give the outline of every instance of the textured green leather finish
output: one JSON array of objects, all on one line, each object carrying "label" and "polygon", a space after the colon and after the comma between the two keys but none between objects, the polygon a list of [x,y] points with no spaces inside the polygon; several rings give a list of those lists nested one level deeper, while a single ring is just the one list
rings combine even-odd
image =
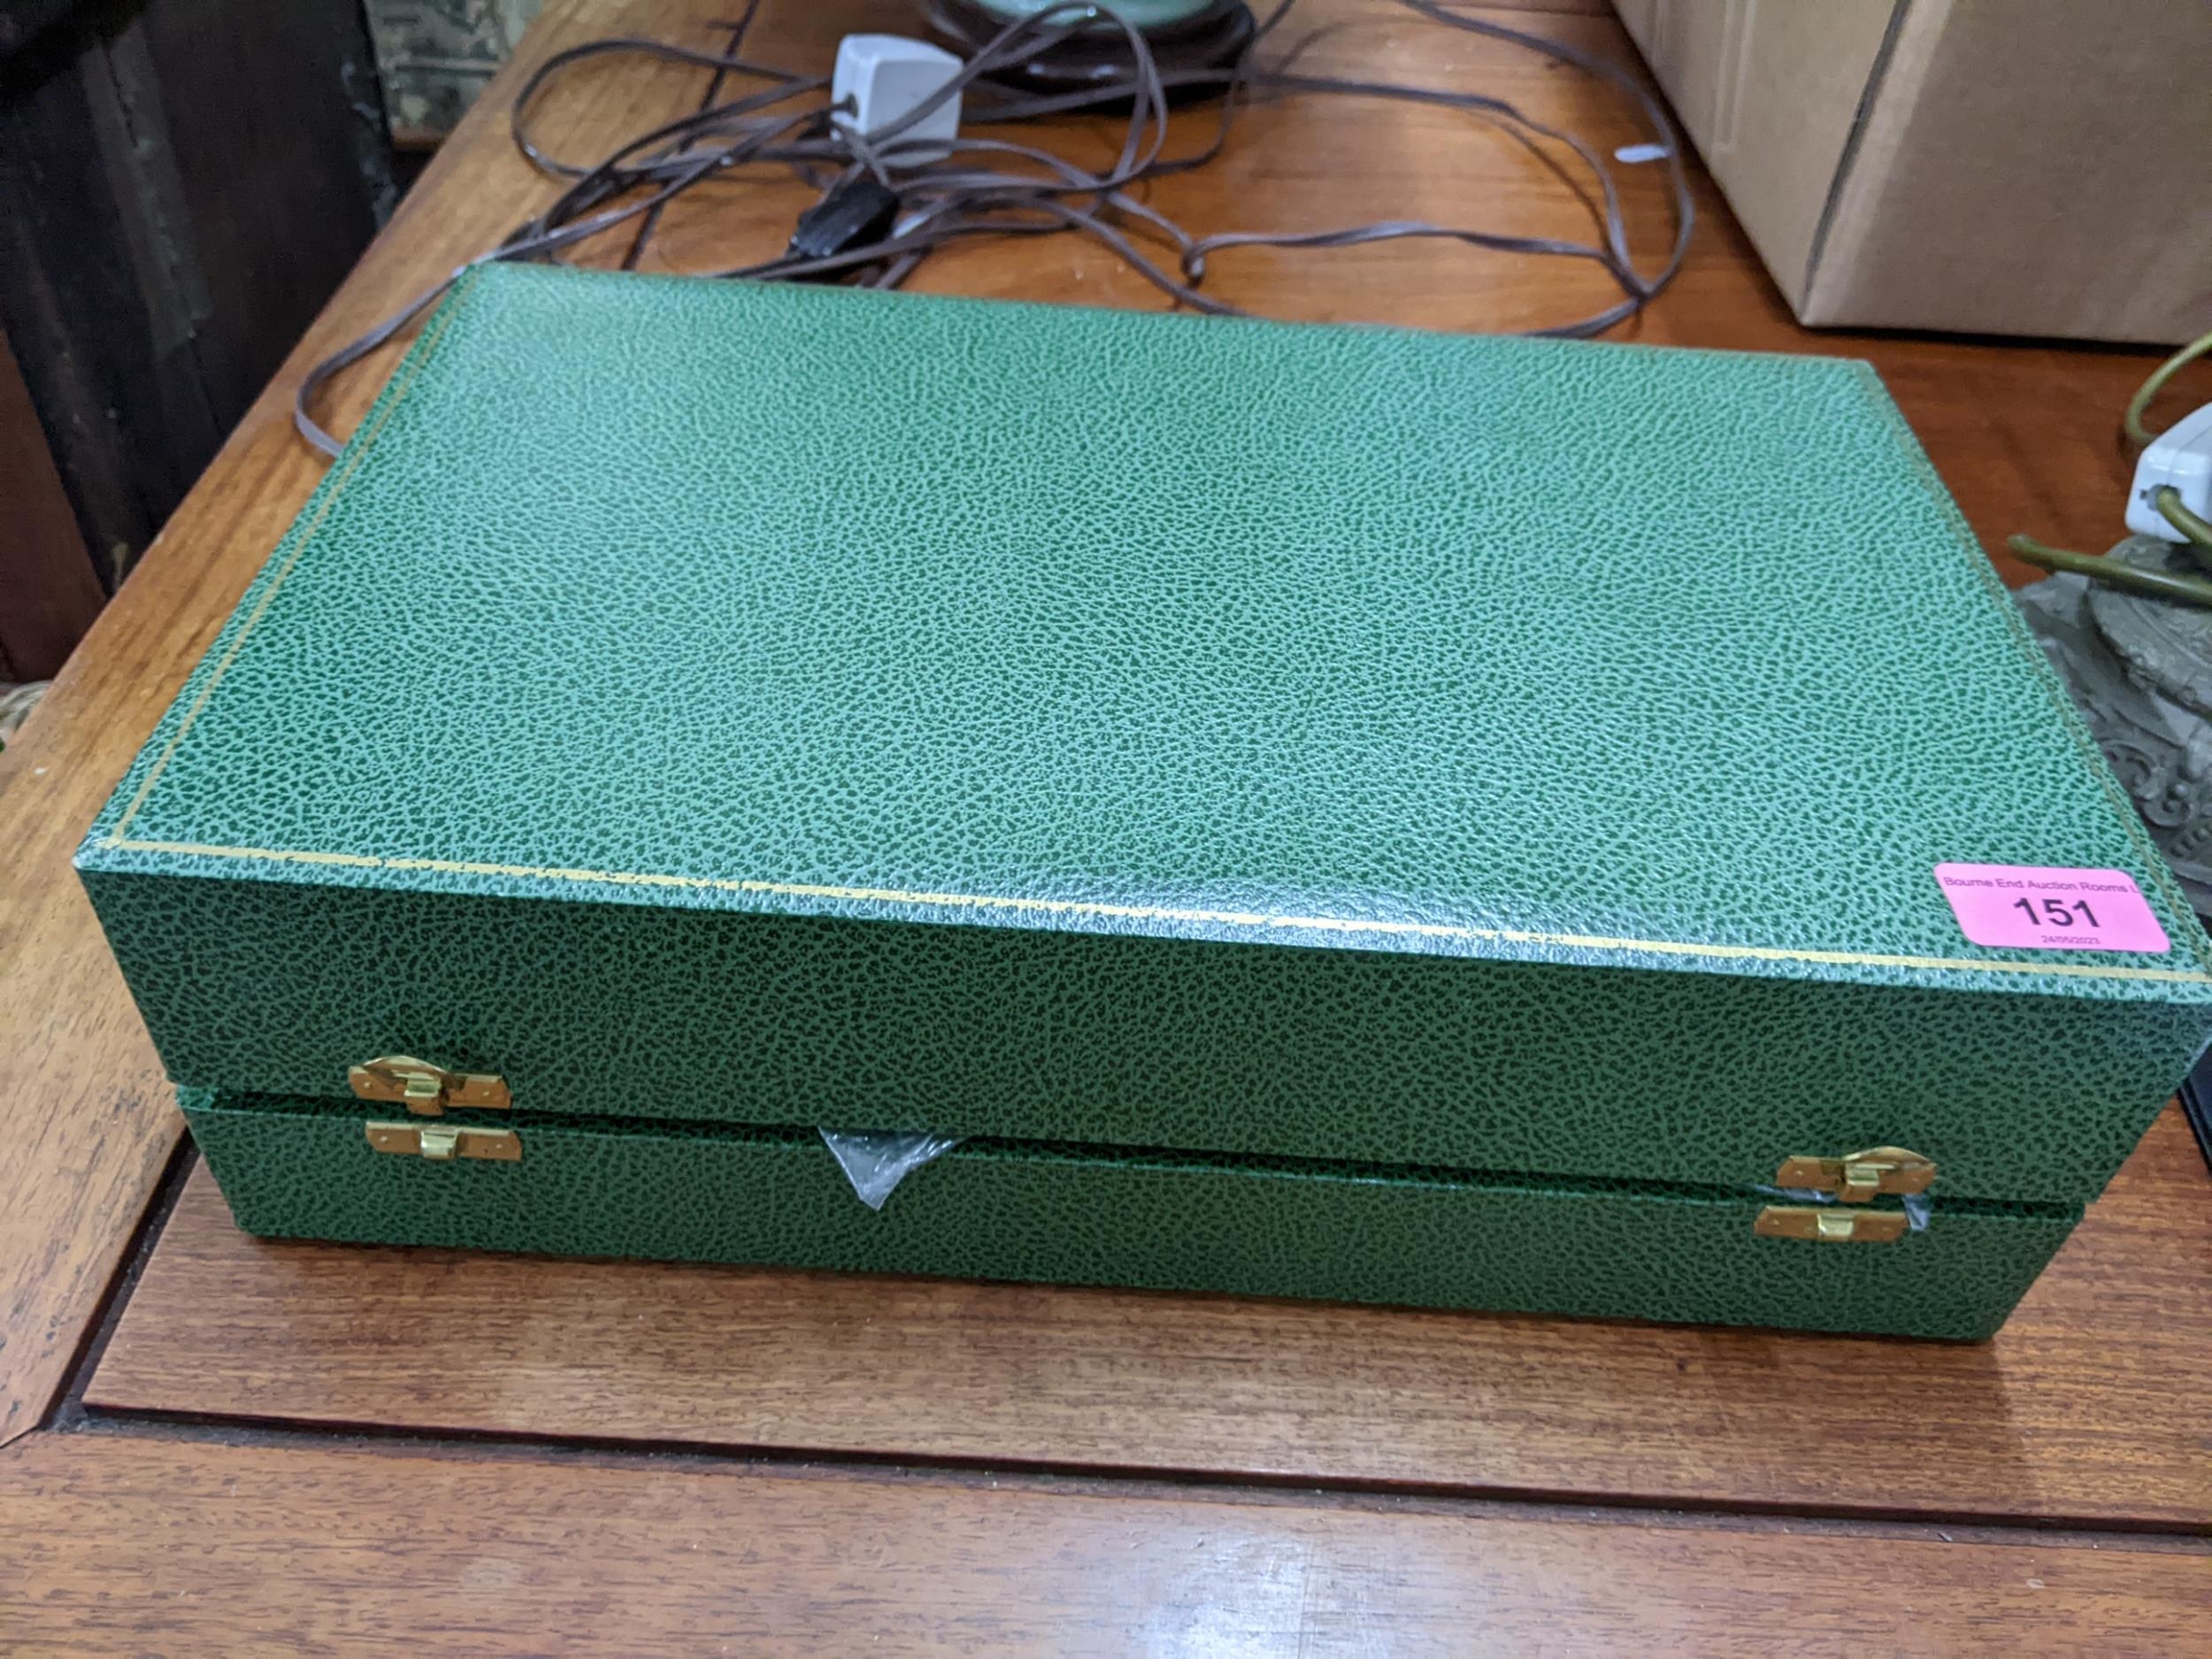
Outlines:
[{"label": "textured green leather finish", "polygon": [[[1939,1162],[1942,1194],[2081,1203],[2131,1149],[2157,1108],[2136,1098],[2194,1038],[2197,1009],[2000,992],[1919,993],[1863,985],[1490,964],[1404,953],[1349,953],[923,925],[865,926],[829,920],[166,877],[135,880],[102,899],[153,952],[190,948],[191,972],[134,972],[141,1005],[171,1066],[185,1076],[241,1075],[266,1093],[325,1094],[330,1054],[417,1053],[457,1069],[498,1071],[538,1111],[818,1124],[1744,1186],[1771,1181],[1782,1157],[1901,1143]],[[303,955],[287,940],[330,941],[328,955]]]},{"label": "textured green leather finish", "polygon": [[1761,1198],[1679,1188],[1507,1183],[1442,1174],[999,1142],[967,1143],[905,1179],[879,1214],[861,1204],[814,1131],[481,1118],[518,1131],[521,1161],[432,1163],[370,1149],[358,1109],[183,1092],[194,1134],[242,1226],[264,1235],[774,1264],[1961,1338],[1993,1333],[2070,1232],[2078,1212],[1939,1202],[1927,1229],[1887,1245],[1824,1244],[1753,1236]]},{"label": "textured green leather finish", "polygon": [[[1156,317],[497,266],[474,274],[438,315],[90,833],[79,864],[166,1064],[183,1083],[335,1097],[349,1063],[392,1050],[504,1074],[525,1110],[777,1124],[802,1121],[1744,1187],[1786,1156],[1898,1142],[1939,1160],[1939,1194],[2078,1205],[2103,1185],[2212,1030],[2205,941],[1875,376],[1855,363]],[[2120,868],[2141,883],[2174,946],[2161,956],[1985,949],[1963,939],[1932,875],[1942,860]]]}]

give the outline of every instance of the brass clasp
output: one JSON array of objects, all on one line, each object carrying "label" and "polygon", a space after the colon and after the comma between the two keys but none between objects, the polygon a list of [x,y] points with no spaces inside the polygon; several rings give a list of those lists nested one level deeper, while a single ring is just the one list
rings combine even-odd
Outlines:
[{"label": "brass clasp", "polygon": [[1784,1188],[1806,1189],[1832,1194],[1847,1204],[1864,1204],[1878,1195],[1906,1195],[1924,1193],[1936,1179],[1937,1164],[1920,1155],[1897,1147],[1881,1147],[1834,1158],[1793,1156],[1781,1162],[1774,1184]]},{"label": "brass clasp", "polygon": [[405,1056],[386,1056],[350,1067],[348,1075],[352,1092],[361,1099],[402,1104],[415,1116],[439,1117],[448,1109],[507,1110],[512,1103],[506,1081],[497,1075],[450,1072],[430,1063]]},{"label": "brass clasp", "polygon": [[1843,1210],[1820,1207],[1770,1205],[1762,1209],[1754,1224],[1756,1236],[1830,1242],[1891,1243],[1901,1238],[1909,1228],[1908,1217],[1900,1210]]},{"label": "brass clasp", "polygon": [[381,1153],[412,1156],[440,1162],[465,1159],[516,1162],[522,1160],[521,1139],[515,1130],[463,1125],[419,1125],[411,1122],[371,1122],[365,1125],[365,1139],[372,1148]]}]

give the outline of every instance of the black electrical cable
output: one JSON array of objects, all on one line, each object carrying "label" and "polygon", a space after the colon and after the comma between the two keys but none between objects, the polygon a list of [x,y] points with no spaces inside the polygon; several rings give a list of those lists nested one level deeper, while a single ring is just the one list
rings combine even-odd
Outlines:
[{"label": "black electrical cable", "polygon": [[[925,102],[863,139],[825,103],[780,108],[826,91],[826,80],[755,62],[741,53],[759,0],[751,0],[721,53],[632,35],[587,42],[551,56],[526,80],[509,113],[511,136],[522,156],[564,187],[554,201],[503,240],[310,372],[296,400],[295,422],[308,441],[334,456],[340,444],[312,419],[311,407],[329,378],[393,338],[473,265],[496,260],[559,261],[565,250],[622,226],[635,225],[621,265],[634,268],[669,203],[681,193],[749,166],[786,167],[829,197],[864,179],[899,199],[887,234],[819,257],[795,252],[696,275],[783,280],[849,275],[866,286],[895,287],[930,253],[964,239],[1078,232],[1097,241],[1179,304],[1214,314],[1247,314],[1202,291],[1210,256],[1236,247],[1331,248],[1408,238],[1445,238],[1509,254],[1592,261],[1608,273],[1623,297],[1591,315],[1532,332],[1557,335],[1595,334],[1637,313],[1680,272],[1695,220],[1678,135],[1655,94],[1619,65],[1559,42],[1417,0],[1397,2],[1439,24],[1505,41],[1608,81],[1639,105],[1667,160],[1674,234],[1665,263],[1647,275],[1633,259],[1622,201],[1606,160],[1588,143],[1490,96],[1296,72],[1295,62],[1335,26],[1312,32],[1267,65],[1259,55],[1296,3],[1280,0],[1231,65],[1163,73],[1141,33],[1111,10],[1084,0],[1061,0],[1005,27]],[[1132,193],[1151,180],[1207,165],[1226,147],[1239,112],[1254,97],[1336,96],[1414,102],[1457,110],[1494,127],[1544,164],[1590,211],[1594,241],[1521,236],[1417,219],[1294,231],[1232,229],[1195,236]],[[648,56],[714,72],[700,108],[642,132],[590,165],[556,157],[534,139],[530,120],[546,90],[576,65],[616,55]],[[1010,124],[1076,110],[1126,111],[1126,125],[1115,164],[1097,173],[1037,147],[966,132],[949,141],[914,137],[912,129],[954,96],[971,93],[968,126]],[[1128,78],[1069,95],[1022,96],[987,80],[1047,54],[1075,35],[1118,30],[1128,51]],[[1170,91],[1219,88],[1221,117],[1210,141],[1186,156],[1166,156]],[[727,100],[719,96],[733,77],[766,83]],[[1596,184],[1594,195],[1557,151],[1565,150]],[[854,215],[872,228],[880,214]],[[1164,264],[1141,243],[1171,254]]]}]

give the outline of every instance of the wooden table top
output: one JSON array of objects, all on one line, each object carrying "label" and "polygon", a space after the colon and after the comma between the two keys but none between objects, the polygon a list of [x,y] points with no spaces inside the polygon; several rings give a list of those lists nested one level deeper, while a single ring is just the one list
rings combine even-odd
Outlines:
[{"label": "wooden table top", "polygon": [[[322,471],[287,412],[304,366],[504,233],[553,194],[507,142],[504,108],[527,65],[576,40],[632,32],[712,46],[725,0],[567,0],[552,7],[203,479],[0,765],[0,1652],[343,1653],[409,1642],[442,1653],[1049,1650],[1702,1653],[2203,1653],[2212,1624],[2212,1425],[2201,1394],[2212,1348],[2212,1178],[2170,1113],[1995,1342],[1939,1345],[922,1280],[256,1242],[236,1232],[205,1173],[190,1168],[158,1067],[67,864],[76,839]],[[1800,330],[1701,173],[1700,234],[1684,277],[1625,336],[1656,342],[1863,355],[1876,362],[1985,545],[2015,530],[2102,547],[2129,472],[2114,421],[2147,365],[2143,353]],[[1578,234],[1577,209],[1510,143],[1448,110],[1291,99],[1254,109],[1216,165],[1158,184],[1154,203],[1192,227],[1323,226],[1423,215]],[[1225,254],[1212,286],[1267,314],[1499,330],[1574,315],[1601,296],[1587,277],[1456,248],[1412,243],[1338,252]],[[1609,148],[1642,136],[1616,96],[1584,76],[1370,0],[1301,0],[1302,17],[1340,25],[1307,65],[1492,92]],[[1137,307],[1162,298],[1094,244],[1054,237],[964,248],[926,266],[916,288]],[[635,60],[593,66],[547,103],[543,132],[577,157],[698,104],[704,71]],[[641,266],[680,270],[773,252],[810,194],[787,180],[702,189],[669,213]],[[749,50],[790,66],[825,67],[841,33],[912,27],[892,0],[767,0]],[[1600,0],[1522,0],[1509,19],[1634,61]],[[1622,170],[1639,243],[1655,254],[1667,232],[1658,176]],[[389,349],[343,381],[330,412],[349,426],[389,369]],[[1110,157],[1111,122],[1061,122],[1052,142]]]}]

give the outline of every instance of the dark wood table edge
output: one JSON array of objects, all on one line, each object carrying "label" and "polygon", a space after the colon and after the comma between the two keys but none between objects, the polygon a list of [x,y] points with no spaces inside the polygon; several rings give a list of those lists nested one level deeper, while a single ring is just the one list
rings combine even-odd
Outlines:
[{"label": "dark wood table edge", "polygon": [[[189,1137],[165,1085],[161,1100],[146,1102],[125,1133],[103,1136],[88,1154],[110,1171],[135,1156],[136,1178],[121,1177],[132,1202],[76,1217],[78,1261],[67,1248],[48,1250],[35,1261],[20,1251],[0,1259],[0,1303],[12,1322],[49,1297],[60,1304],[43,1333],[26,1341],[21,1332],[0,1326],[0,1448],[35,1431],[56,1411],[115,1294],[135,1240],[142,1240]],[[434,213],[449,176],[467,166],[477,129],[503,127],[513,95],[541,58],[555,50],[546,30],[535,30],[513,58],[504,65],[402,200],[338,289],[228,436],[171,518],[171,525],[192,513],[215,475],[246,465],[255,449],[298,443],[289,416],[296,388],[311,369],[344,341],[366,297],[390,288],[381,273],[424,212]],[[18,796],[44,773],[42,714],[74,696],[84,662],[134,627],[152,583],[127,581],[101,611],[54,678],[43,701],[0,752],[0,810],[28,810]],[[15,1138],[12,1166],[0,1167],[0,1204],[13,1187],[76,1179],[67,1161],[86,1152],[82,1144],[51,1133]],[[148,548],[134,574],[142,578],[156,562],[180,557],[166,526]],[[14,1128],[13,1115],[37,1110],[35,1102],[0,1098],[0,1134]],[[133,715],[150,734],[167,699]],[[0,939],[12,917],[11,906],[0,902]],[[0,1009],[0,1032],[14,1028],[7,1010]],[[52,1280],[70,1279],[73,1267],[86,1269],[56,1292]],[[293,506],[303,504],[313,486],[311,480]],[[100,1079],[85,1079],[88,1092],[100,1088]],[[0,1077],[6,1076],[8,1056],[0,1053]],[[72,826],[73,839],[89,825]]]},{"label": "dark wood table edge", "polygon": [[1766,1533],[1778,1519],[1808,1534],[2071,1548],[2108,1548],[2212,1557],[2212,1526],[2177,1528],[2036,1517],[2016,1523],[1983,1516],[1815,1512],[1771,1505],[1702,1506],[1594,1499],[1586,1494],[1430,1491],[1372,1484],[1183,1475],[1165,1470],[1114,1471],[1000,1465],[983,1461],[881,1459],[657,1441],[603,1442],[572,1437],[428,1432],[371,1425],[318,1426],[292,1422],[135,1412],[111,1414],[65,1408],[42,1432],[55,1443],[129,1440],[153,1446],[250,1446],[458,1463],[657,1471],[879,1486],[929,1486],[963,1491],[1010,1491],[1383,1515],[1454,1516],[1728,1533]]}]

